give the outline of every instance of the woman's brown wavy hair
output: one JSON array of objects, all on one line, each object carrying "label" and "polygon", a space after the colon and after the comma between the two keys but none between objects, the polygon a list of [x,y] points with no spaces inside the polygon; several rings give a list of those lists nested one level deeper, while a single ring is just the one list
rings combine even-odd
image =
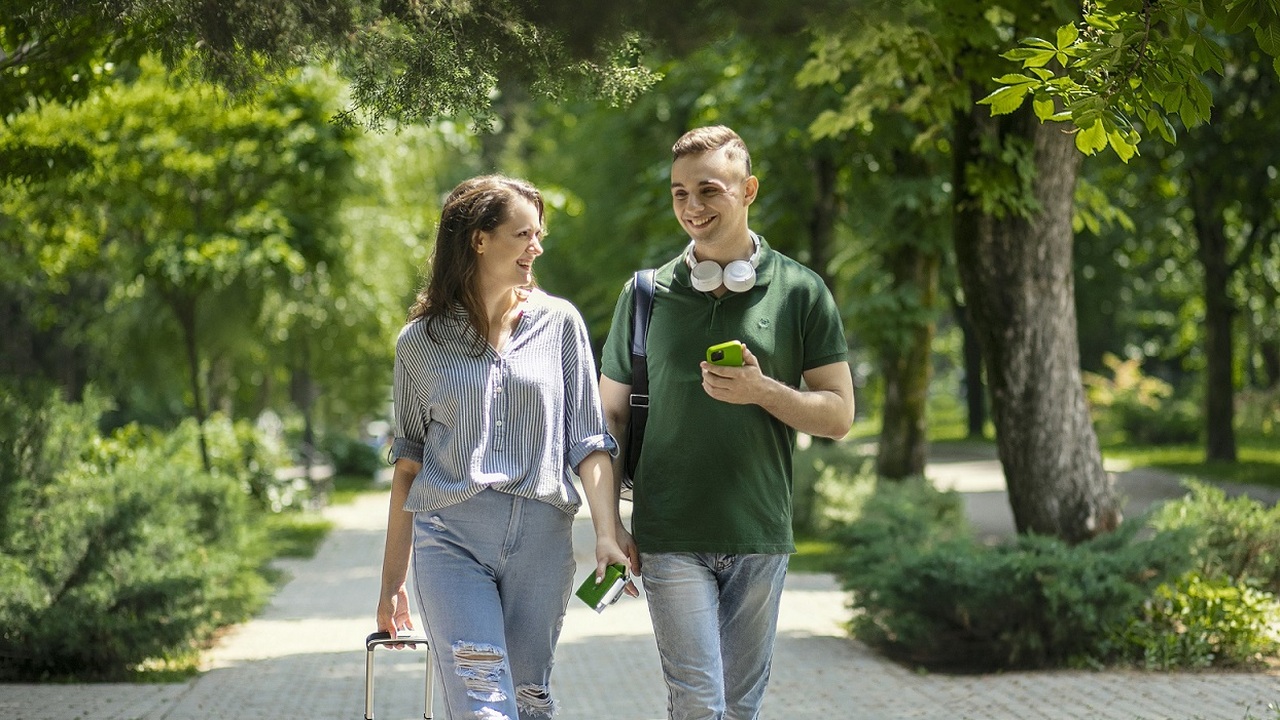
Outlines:
[{"label": "woman's brown wavy hair", "polygon": [[435,324],[450,316],[455,306],[461,306],[474,332],[472,356],[483,354],[489,331],[489,320],[480,297],[476,280],[478,263],[475,241],[477,231],[491,232],[509,218],[511,205],[516,198],[524,198],[536,207],[540,223],[544,215],[544,201],[539,191],[526,181],[495,174],[476,177],[462,182],[450,192],[444,204],[429,267],[429,277],[418,293],[409,311],[409,320],[425,319],[427,332],[436,342]]}]

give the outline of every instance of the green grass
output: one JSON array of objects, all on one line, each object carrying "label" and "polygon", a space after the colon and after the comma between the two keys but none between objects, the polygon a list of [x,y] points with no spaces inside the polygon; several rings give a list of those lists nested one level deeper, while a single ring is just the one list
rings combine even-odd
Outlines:
[{"label": "green grass", "polygon": [[[314,556],[320,544],[332,529],[333,524],[314,512],[286,512],[269,515],[266,521],[270,557],[275,558],[308,558]],[[332,481],[332,486],[327,499],[329,505],[343,505],[352,503],[362,494],[386,491],[383,487],[378,486],[370,476],[360,475],[336,475]]]},{"label": "green grass", "polygon": [[796,543],[797,552],[791,556],[788,564],[788,571],[795,573],[813,573],[832,572],[842,553],[840,546],[836,543],[828,540],[815,538],[805,539],[796,538]]},{"label": "green grass", "polygon": [[1211,482],[1226,482],[1252,484],[1280,488],[1280,443],[1274,440],[1261,439],[1238,442],[1238,460],[1234,463],[1205,461],[1205,449],[1201,446],[1131,446],[1123,445],[1104,448],[1104,456],[1111,460],[1122,460],[1136,467],[1154,467],[1180,475],[1189,476]]},{"label": "green grass", "polygon": [[287,512],[270,515],[266,521],[269,555],[273,558],[308,558],[313,557],[320,544],[333,527],[333,523],[312,512]]},{"label": "green grass", "polygon": [[377,485],[372,477],[367,475],[336,475],[333,479],[331,491],[328,500],[329,504],[334,505],[350,504],[361,494],[385,490],[384,486]]},{"label": "green grass", "polygon": [[[1280,439],[1274,435],[1244,430],[1237,435],[1238,460],[1234,463],[1206,462],[1204,445],[1156,446],[1140,446],[1120,444],[1106,444],[1103,448],[1104,459],[1125,461],[1133,467],[1151,467],[1209,482],[1225,482],[1280,487]],[[935,395],[929,403],[929,442],[962,451],[966,445],[992,445],[995,434],[991,422],[986,423],[985,440],[967,438],[966,409],[955,398]],[[860,438],[874,439],[880,429],[878,420],[869,420],[854,428]]]}]

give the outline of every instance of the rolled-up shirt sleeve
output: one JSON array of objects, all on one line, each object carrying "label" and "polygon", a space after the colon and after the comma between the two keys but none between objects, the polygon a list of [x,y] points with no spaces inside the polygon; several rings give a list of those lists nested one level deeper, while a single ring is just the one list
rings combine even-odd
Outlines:
[{"label": "rolled-up shirt sleeve", "polygon": [[575,472],[583,460],[593,452],[603,450],[615,456],[618,446],[616,440],[608,433],[597,383],[596,367],[585,323],[579,314],[574,313],[565,330],[562,357],[565,386],[565,446],[567,467]]},{"label": "rolled-up shirt sleeve", "polygon": [[413,364],[411,358],[407,357],[409,349],[404,337],[412,325],[404,329],[397,341],[393,378],[394,436],[389,458],[393,462],[402,458],[419,463],[423,463],[426,433],[426,425],[424,411],[414,390],[412,379]]}]

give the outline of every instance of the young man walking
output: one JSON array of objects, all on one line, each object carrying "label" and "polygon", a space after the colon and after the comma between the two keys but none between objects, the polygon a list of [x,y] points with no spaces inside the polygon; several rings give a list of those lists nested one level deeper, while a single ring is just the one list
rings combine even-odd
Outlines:
[{"label": "young man walking", "polygon": [[[768,679],[788,555],[794,551],[792,531],[792,456],[797,432],[835,438],[844,437],[853,421],[854,399],[843,326],[833,298],[816,273],[771,249],[748,225],[748,210],[760,190],[744,141],[730,128],[715,126],[690,130],[674,144],[670,196],[677,221],[691,240],[682,252],[657,270],[656,289],[648,335],[649,419],[635,480],[632,533],[640,553],[640,567],[669,695],[669,716],[675,720],[753,720],[758,717]],[[611,434],[622,439],[630,413],[631,377],[630,336],[633,288],[628,284],[618,301],[602,362],[601,395]],[[708,346],[740,340],[742,365],[728,366],[706,362]]]}]

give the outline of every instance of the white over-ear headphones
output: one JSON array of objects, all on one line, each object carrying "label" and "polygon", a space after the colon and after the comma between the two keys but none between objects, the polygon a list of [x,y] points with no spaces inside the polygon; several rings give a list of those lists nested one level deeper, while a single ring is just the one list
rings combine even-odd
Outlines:
[{"label": "white over-ear headphones", "polygon": [[696,261],[694,253],[695,244],[692,240],[686,249],[685,260],[691,271],[690,276],[693,288],[701,292],[714,291],[723,284],[725,288],[733,292],[745,292],[753,288],[756,282],[755,268],[759,265],[762,247],[759,237],[751,233],[754,249],[749,259],[732,261],[722,268],[719,264],[712,260]]}]

